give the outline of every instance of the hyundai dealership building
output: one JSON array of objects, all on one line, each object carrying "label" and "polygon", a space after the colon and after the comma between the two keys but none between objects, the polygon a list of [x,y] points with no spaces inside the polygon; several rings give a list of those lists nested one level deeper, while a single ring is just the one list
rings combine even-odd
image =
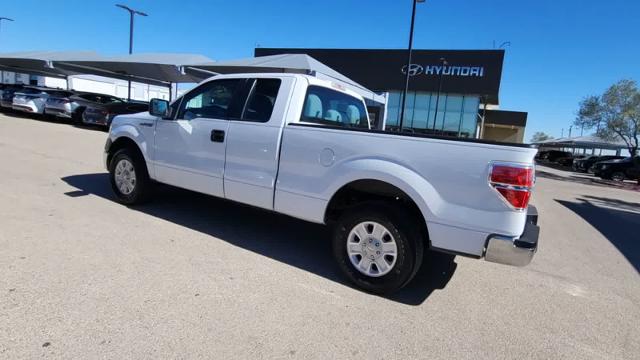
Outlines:
[{"label": "hyundai dealership building", "polygon": [[[512,142],[522,142],[527,118],[527,112],[499,110],[499,91],[505,50],[413,50],[411,64],[408,69],[410,76],[409,89],[405,103],[405,118],[402,128],[419,133]],[[255,48],[255,56],[263,56],[290,53],[307,54],[373,91],[387,94],[386,120],[382,118],[386,112],[374,106],[369,107],[370,117],[378,127],[384,122],[387,129],[398,129],[403,90],[405,86],[407,50],[359,49],[311,49],[289,48]]]}]

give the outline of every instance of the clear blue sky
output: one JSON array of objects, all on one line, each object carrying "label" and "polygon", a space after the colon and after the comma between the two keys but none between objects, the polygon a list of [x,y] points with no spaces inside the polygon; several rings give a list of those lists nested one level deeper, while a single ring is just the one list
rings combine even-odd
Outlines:
[{"label": "clear blue sky", "polygon": [[[5,0],[0,8],[0,15],[16,19],[13,23],[3,22],[0,34],[0,51],[49,50],[93,50],[106,54],[122,54],[128,51],[128,14],[113,5],[118,1],[149,13],[149,17],[136,19],[134,52],[178,52],[199,53],[218,60],[252,56],[256,44],[266,47],[403,48],[407,46],[411,0],[339,0],[283,1],[185,0],[47,1],[27,0],[13,1]],[[535,131],[545,131],[559,138],[562,127],[566,130],[575,116],[578,101],[585,95],[600,93],[611,83],[624,78],[640,79],[640,1],[622,0],[542,0],[530,1],[508,0],[428,0],[418,6],[414,47],[424,49],[489,49],[495,43],[512,42],[506,51],[500,95],[501,109],[528,111],[527,141]]]}]

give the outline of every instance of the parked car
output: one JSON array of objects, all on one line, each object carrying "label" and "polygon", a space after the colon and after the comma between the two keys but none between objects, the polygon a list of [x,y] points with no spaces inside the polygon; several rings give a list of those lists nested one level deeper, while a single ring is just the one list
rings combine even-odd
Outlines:
[{"label": "parked car", "polygon": [[547,155],[549,152],[549,150],[541,150],[540,152],[539,150],[535,156],[535,160],[537,161],[545,159]]},{"label": "parked car", "polygon": [[72,93],[65,90],[42,87],[31,86],[27,86],[22,89],[14,93],[12,107],[15,110],[29,113],[40,114],[44,114],[45,108],[45,104],[48,98],[52,96],[57,97],[61,97]]},{"label": "parked car", "polygon": [[148,111],[149,107],[148,102],[126,101],[112,97],[110,98],[118,100],[104,103],[95,103],[87,107],[82,113],[82,123],[85,124],[100,125],[109,127],[114,117],[123,114],[129,114]]},{"label": "parked car", "polygon": [[581,172],[593,172],[591,168],[596,162],[603,161],[621,159],[625,158],[622,156],[609,156],[611,155],[599,156],[594,155],[581,159],[577,160],[574,162],[572,167],[574,171]]},{"label": "parked car", "polygon": [[561,165],[566,166],[572,166],[573,162],[577,160],[581,159],[585,157],[585,155],[573,155],[572,153],[572,156],[562,157],[556,159],[555,162]]},{"label": "parked car", "polygon": [[543,154],[542,160],[546,160],[548,162],[555,162],[560,158],[564,158],[573,156],[572,155],[572,153],[565,151],[553,150],[549,150],[544,156]]},{"label": "parked car", "polygon": [[70,97],[71,117],[74,123],[78,124],[82,124],[82,117],[83,113],[87,107],[92,107],[110,103],[115,102],[123,102],[123,100],[117,97],[111,95],[98,93],[82,92],[83,93],[78,93]]},{"label": "parked car", "polygon": [[44,88],[31,86],[27,86],[19,91],[15,92],[13,97],[12,108],[17,111],[41,114],[44,112],[44,104],[49,95]]},{"label": "parked car", "polygon": [[635,159],[631,157],[620,159],[597,162],[594,166],[594,174],[604,179],[609,179],[617,181],[622,181],[626,179],[636,179],[635,176],[638,170],[636,169],[640,163],[640,157],[636,155]]},{"label": "parked car", "polygon": [[2,90],[2,94],[0,96],[0,106],[4,108],[12,109],[13,102],[13,98],[16,92],[22,90],[23,86],[19,84],[12,84],[8,85],[5,85]]},{"label": "parked car", "polygon": [[44,114],[64,118],[71,118],[72,112],[72,102],[71,97],[77,94],[73,91],[63,90],[56,90],[52,91],[48,91],[49,95],[45,102],[44,109]]},{"label": "parked car", "polygon": [[528,206],[534,180],[534,157],[537,150],[527,144],[505,144],[473,139],[450,139],[422,134],[392,133],[371,129],[364,99],[345,84],[300,74],[222,74],[206,80],[171,104],[164,100],[152,99],[149,112],[117,116],[113,121],[104,150],[104,158],[116,199],[123,204],[134,205],[150,198],[154,181],[204,193],[333,227],[333,255],[345,276],[358,286],[373,293],[390,293],[409,283],[420,267],[425,249],[452,252],[499,263],[522,266],[530,262],[537,248],[539,230],[535,208]]}]

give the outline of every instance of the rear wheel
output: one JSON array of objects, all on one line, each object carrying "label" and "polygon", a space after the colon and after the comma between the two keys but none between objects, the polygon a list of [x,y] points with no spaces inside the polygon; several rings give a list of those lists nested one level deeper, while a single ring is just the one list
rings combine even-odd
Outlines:
[{"label": "rear wheel", "polygon": [[611,175],[611,179],[615,181],[621,182],[625,180],[625,174],[622,172],[615,172]]},{"label": "rear wheel", "polygon": [[333,242],[333,254],[341,270],[354,284],[368,292],[379,294],[389,294],[405,286],[415,275],[421,265],[423,256],[423,241],[418,227],[413,224],[411,214],[401,207],[392,205],[388,203],[375,201],[363,203],[345,211],[336,224]]},{"label": "rear wheel", "polygon": [[109,165],[110,179],[113,190],[119,202],[128,205],[138,204],[148,200],[150,191],[151,184],[144,160],[140,155],[128,148],[124,148],[117,151],[114,155]]}]

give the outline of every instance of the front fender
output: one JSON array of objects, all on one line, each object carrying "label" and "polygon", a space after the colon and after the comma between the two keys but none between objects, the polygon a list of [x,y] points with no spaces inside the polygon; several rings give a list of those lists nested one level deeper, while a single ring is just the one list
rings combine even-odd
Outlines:
[{"label": "front fender", "polygon": [[147,168],[151,177],[155,178],[154,168],[151,164],[152,160],[152,156],[151,152],[153,148],[152,145],[152,139],[147,139],[144,133],[131,124],[118,124],[114,122],[111,127],[109,134],[109,139],[112,145],[122,138],[127,138],[135,143],[140,150],[147,164]]}]

